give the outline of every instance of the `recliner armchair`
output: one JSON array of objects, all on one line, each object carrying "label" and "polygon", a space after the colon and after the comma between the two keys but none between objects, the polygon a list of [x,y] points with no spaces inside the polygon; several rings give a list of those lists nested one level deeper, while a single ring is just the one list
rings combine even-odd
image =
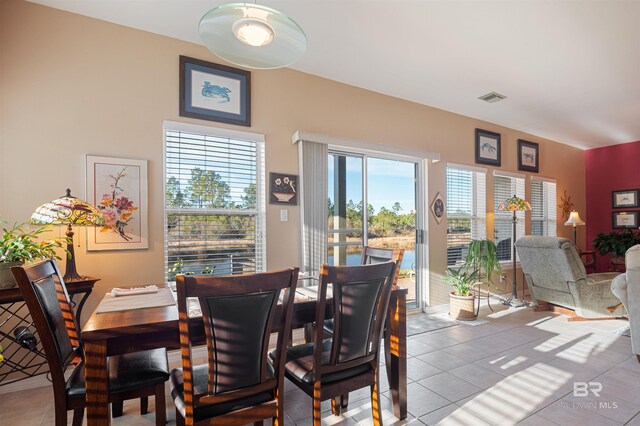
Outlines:
[{"label": "recliner armchair", "polygon": [[628,314],[631,336],[632,350],[640,362],[640,245],[635,245],[627,250],[625,257],[626,272],[618,276],[612,281],[611,288],[612,292],[618,297],[624,306]]},{"label": "recliner armchair", "polygon": [[574,310],[579,317],[588,318],[617,317],[624,315],[624,309],[611,310],[607,308],[618,305],[619,301],[611,290],[611,282],[619,273],[605,273],[587,274],[584,266],[574,244],[566,238],[554,237],[525,236],[517,240],[516,245],[522,269],[526,279],[530,293],[535,301],[542,301]]}]

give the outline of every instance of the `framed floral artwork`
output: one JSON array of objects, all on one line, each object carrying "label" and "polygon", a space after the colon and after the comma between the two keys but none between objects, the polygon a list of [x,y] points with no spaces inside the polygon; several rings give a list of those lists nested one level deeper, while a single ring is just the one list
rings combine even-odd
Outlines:
[{"label": "framed floral artwork", "polygon": [[180,87],[179,110],[181,116],[251,127],[251,75],[249,71],[187,57],[180,55]]},{"label": "framed floral artwork", "polygon": [[297,188],[298,176],[294,175],[275,173],[270,173],[269,182],[269,200],[270,204],[291,205],[297,205]]},{"label": "framed floral artwork", "polygon": [[493,165],[493,166],[501,167],[501,134],[481,129],[475,129],[475,162],[479,164]]},{"label": "framed floral artwork", "polygon": [[103,227],[88,227],[87,246],[89,251],[109,250],[148,249],[148,226],[147,161],[86,155],[86,175],[87,179],[86,196],[87,201],[97,207],[102,213],[105,223]]}]

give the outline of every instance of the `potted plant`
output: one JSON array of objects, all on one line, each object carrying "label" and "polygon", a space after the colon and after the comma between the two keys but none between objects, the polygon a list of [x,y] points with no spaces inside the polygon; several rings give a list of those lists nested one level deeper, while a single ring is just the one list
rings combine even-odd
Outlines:
[{"label": "potted plant", "polygon": [[27,224],[14,224],[12,228],[3,228],[0,240],[0,289],[5,289],[15,287],[16,283],[10,269],[13,266],[19,266],[27,262],[48,258],[52,258],[61,259],[56,253],[56,249],[62,248],[62,242],[67,239],[52,239],[40,241],[40,235],[49,231],[47,225],[33,230],[27,230]]},{"label": "potted plant", "polygon": [[633,246],[640,243],[639,236],[630,229],[622,232],[601,233],[597,235],[592,244],[593,248],[601,255],[603,256],[610,252],[611,255],[611,270],[617,270],[620,265],[624,265],[624,256],[627,250]]},{"label": "potted plant", "polygon": [[466,320],[468,321],[476,319],[475,302],[475,298],[471,291],[472,287],[477,281],[478,274],[477,271],[470,271],[466,264],[457,269],[449,268],[448,273],[443,280],[453,287],[454,291],[450,292],[450,316],[455,319],[460,320]]},{"label": "potted plant", "polygon": [[492,278],[493,274],[500,274],[501,270],[500,262],[497,255],[497,249],[495,244],[492,240],[485,239],[473,240],[470,243],[467,256],[465,260],[465,265],[469,266],[472,270],[476,272],[478,278],[493,283]]}]

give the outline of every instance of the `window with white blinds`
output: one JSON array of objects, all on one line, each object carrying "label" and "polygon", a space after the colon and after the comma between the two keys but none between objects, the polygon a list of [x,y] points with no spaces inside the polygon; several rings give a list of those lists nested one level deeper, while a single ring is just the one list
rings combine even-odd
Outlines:
[{"label": "window with white blinds", "polygon": [[[500,261],[512,261],[513,221],[513,212],[507,211],[499,211],[498,206],[507,199],[514,196],[524,199],[525,197],[524,177],[519,175],[511,174],[494,173],[494,241],[497,247],[497,256]],[[525,215],[523,211],[519,211],[515,213],[518,220],[516,230],[516,239],[525,235]]]},{"label": "window with white blinds", "polygon": [[177,274],[194,275],[221,275],[257,272],[263,271],[265,262],[264,148],[261,135],[200,126],[189,126],[182,123],[165,122],[165,275],[166,281],[174,281]]},{"label": "window with white blinds", "polygon": [[531,204],[532,208],[531,215],[531,229],[532,235],[547,236],[556,236],[557,219],[556,216],[556,185],[555,181],[549,180],[544,180],[532,177],[531,182]]},{"label": "window with white blinds", "polygon": [[447,195],[446,199],[447,221],[447,264],[452,267],[463,262],[467,254],[469,244],[472,239],[484,239],[486,234],[486,172],[482,169],[449,164],[446,169],[446,175]]}]

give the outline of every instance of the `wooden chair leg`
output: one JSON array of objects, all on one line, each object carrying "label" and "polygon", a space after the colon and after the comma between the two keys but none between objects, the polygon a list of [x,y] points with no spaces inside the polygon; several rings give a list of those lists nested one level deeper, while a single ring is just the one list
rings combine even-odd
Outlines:
[{"label": "wooden chair leg", "polygon": [[176,408],[175,412],[176,420],[176,425],[179,426],[185,426],[185,419],[177,408]]},{"label": "wooden chair leg", "polygon": [[[74,426],[82,426],[84,415],[84,407],[80,408],[78,408],[74,410],[72,424]],[[65,425],[66,423],[66,411],[65,413]]]},{"label": "wooden chair leg", "polygon": [[265,421],[262,420],[254,422],[254,426],[264,426],[264,422]]},{"label": "wooden chair leg", "polygon": [[337,397],[331,398],[331,406],[332,414],[336,416],[340,416],[341,412],[341,397],[339,396]]},{"label": "wooden chair leg", "polygon": [[148,397],[145,396],[140,398],[140,411],[141,415],[144,415],[148,413]]},{"label": "wooden chair leg", "polygon": [[349,394],[346,394],[341,396],[341,406],[342,412],[346,412],[348,409],[349,398]]},{"label": "wooden chair leg", "polygon": [[164,383],[159,383],[161,384],[156,385],[155,392],[155,402],[156,422],[156,426],[164,426],[166,423],[166,409],[165,388]]},{"label": "wooden chair leg", "polygon": [[121,401],[119,402],[113,402],[111,403],[112,413],[112,417],[115,417],[113,418],[119,417],[123,415],[123,402]]},{"label": "wooden chair leg", "polygon": [[375,381],[371,388],[371,398],[372,408],[373,424],[376,426],[382,426],[382,416],[381,418],[382,411],[380,405],[379,377],[379,372],[377,368],[374,374],[375,374]]},{"label": "wooden chair leg", "polygon": [[321,419],[321,391],[320,382],[316,382],[314,385],[314,393],[312,401],[313,405],[313,426],[322,426]]}]

